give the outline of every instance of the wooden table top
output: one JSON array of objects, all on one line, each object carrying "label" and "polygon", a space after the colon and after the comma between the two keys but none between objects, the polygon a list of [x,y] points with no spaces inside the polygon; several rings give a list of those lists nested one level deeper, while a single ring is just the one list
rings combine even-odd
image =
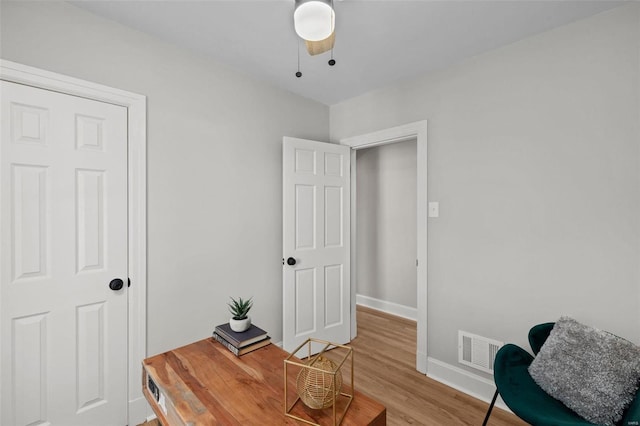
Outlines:
[{"label": "wooden table top", "polygon": [[[143,379],[144,394],[164,426],[181,425],[256,425],[278,424],[293,425],[301,423],[284,416],[284,360],[289,353],[272,344],[242,356],[238,358],[211,337],[143,360],[143,367],[175,409],[166,414],[161,411],[146,387],[147,380]],[[341,425],[386,425],[386,410],[384,406],[357,391]],[[324,425],[333,423],[332,410],[312,410],[298,402],[294,415]],[[289,405],[295,400],[295,376],[289,376],[287,385]],[[354,383],[357,390],[357,375]]]}]

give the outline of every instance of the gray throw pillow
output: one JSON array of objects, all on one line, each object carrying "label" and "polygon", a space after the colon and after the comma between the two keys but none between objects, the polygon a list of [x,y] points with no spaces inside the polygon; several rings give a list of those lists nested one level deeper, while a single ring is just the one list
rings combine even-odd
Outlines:
[{"label": "gray throw pillow", "polygon": [[568,317],[562,317],[554,326],[548,338],[529,368],[530,375],[543,390],[587,420],[598,425],[613,425],[621,420],[625,410],[636,394],[640,381],[640,347],[626,340],[609,333],[582,324]]}]

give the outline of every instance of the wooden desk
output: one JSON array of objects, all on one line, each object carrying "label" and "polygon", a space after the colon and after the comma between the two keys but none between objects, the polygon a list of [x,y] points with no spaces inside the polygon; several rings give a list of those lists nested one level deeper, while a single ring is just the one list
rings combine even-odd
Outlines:
[{"label": "wooden desk", "polygon": [[[284,360],[289,354],[273,344],[237,358],[220,344],[208,338],[180,348],[143,360],[143,392],[157,416],[164,426],[239,425],[297,425],[297,421],[284,416]],[[381,426],[386,425],[386,407],[355,390],[353,401],[341,425],[366,425]],[[332,423],[331,410],[312,410],[299,403],[295,415],[324,425]],[[290,404],[295,398],[295,377],[289,377],[288,386]],[[158,389],[155,396],[149,386],[150,377]]]}]

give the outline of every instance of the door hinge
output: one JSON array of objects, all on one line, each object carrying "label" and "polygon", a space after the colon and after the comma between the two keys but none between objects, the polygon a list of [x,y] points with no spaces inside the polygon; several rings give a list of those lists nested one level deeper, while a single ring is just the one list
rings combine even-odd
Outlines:
[{"label": "door hinge", "polygon": [[416,259],[416,267],[418,267],[418,259]]},{"label": "door hinge", "polygon": [[132,286],[131,285],[131,281],[130,278],[126,279],[128,280],[128,287]]}]

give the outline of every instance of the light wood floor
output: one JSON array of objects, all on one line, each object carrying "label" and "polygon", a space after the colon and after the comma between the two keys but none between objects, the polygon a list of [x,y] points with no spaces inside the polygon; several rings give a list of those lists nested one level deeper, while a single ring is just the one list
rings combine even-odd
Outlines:
[{"label": "light wood floor", "polygon": [[[387,407],[387,422],[388,426],[403,425],[450,426],[480,426],[485,416],[488,404],[442,384],[415,371],[416,335],[416,323],[408,320],[382,313],[378,311],[357,306],[358,337],[351,343],[354,349],[355,377],[356,389],[374,398]],[[511,414],[495,407],[488,426],[522,426],[526,424]],[[143,426],[158,426],[158,422],[146,422]],[[348,378],[348,369],[343,377]]]},{"label": "light wood floor", "polygon": [[[363,307],[357,306],[358,337],[352,341],[355,357],[355,385],[358,390],[376,399],[387,407],[387,425],[410,425],[449,426],[459,425],[480,426],[485,416],[488,404],[449,387],[429,378],[415,370],[416,355],[416,322],[408,320]],[[493,412],[488,426],[513,426],[526,424],[512,414],[496,408]]]}]

